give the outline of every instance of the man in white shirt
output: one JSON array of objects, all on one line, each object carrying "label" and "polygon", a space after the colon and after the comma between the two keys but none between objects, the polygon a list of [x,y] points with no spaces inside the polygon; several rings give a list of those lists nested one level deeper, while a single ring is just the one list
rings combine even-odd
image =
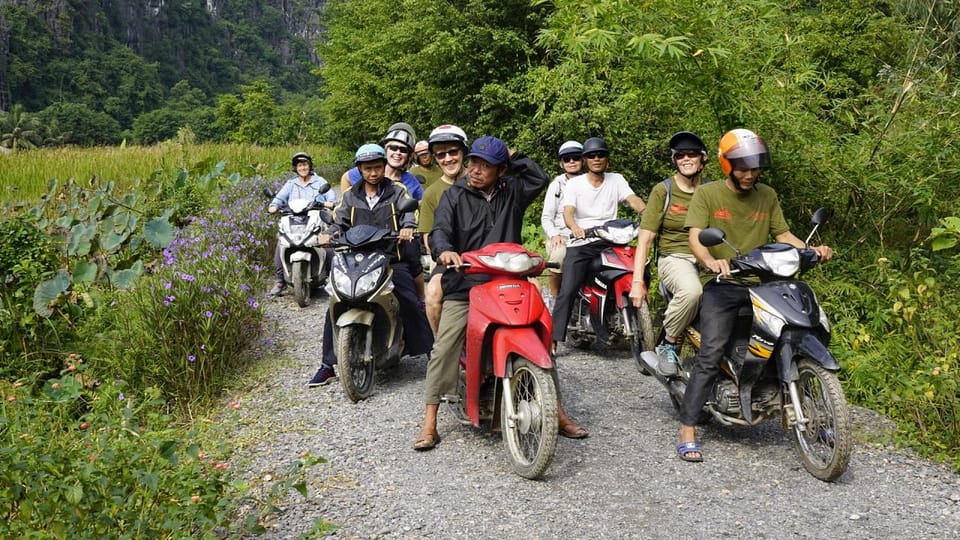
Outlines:
[{"label": "man in white shirt", "polygon": [[565,222],[571,232],[562,271],[566,278],[562,282],[553,311],[553,349],[555,353],[559,342],[564,341],[573,302],[585,278],[591,261],[599,255],[607,245],[598,238],[585,238],[585,230],[616,218],[619,204],[627,202],[639,215],[645,209],[645,203],[632,189],[621,174],[606,172],[609,165],[609,149],[603,138],[593,137],[584,141],[582,153],[588,172],[569,180],[561,201]]}]

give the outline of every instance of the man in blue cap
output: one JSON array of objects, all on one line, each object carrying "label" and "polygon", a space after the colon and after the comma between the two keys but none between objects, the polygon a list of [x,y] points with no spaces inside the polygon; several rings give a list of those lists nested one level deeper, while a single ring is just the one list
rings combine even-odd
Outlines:
[{"label": "man in blue cap", "polygon": [[[509,151],[504,141],[491,136],[477,138],[471,146],[466,177],[460,179],[443,194],[436,211],[434,225],[429,238],[430,247],[439,265],[454,266],[442,276],[444,299],[438,330],[427,368],[425,398],[426,409],[423,425],[414,446],[417,451],[433,449],[440,440],[437,430],[437,414],[441,396],[457,394],[459,356],[465,343],[470,283],[457,270],[462,263],[461,253],[478,249],[495,242],[522,243],[521,232],[525,209],[537,198],[547,185],[548,177],[539,165],[521,153]],[[560,426],[571,422],[560,410]]]}]

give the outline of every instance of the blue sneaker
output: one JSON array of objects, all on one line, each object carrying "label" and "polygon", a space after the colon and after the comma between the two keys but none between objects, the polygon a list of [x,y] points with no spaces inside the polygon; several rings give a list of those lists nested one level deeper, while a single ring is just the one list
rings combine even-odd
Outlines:
[{"label": "blue sneaker", "polygon": [[676,377],[679,373],[679,358],[677,352],[677,345],[664,342],[656,346],[655,350],[659,358],[657,370],[663,377]]},{"label": "blue sneaker", "polygon": [[315,374],[308,384],[308,387],[314,387],[323,386],[333,381],[337,377],[334,370],[331,366],[322,365]]}]

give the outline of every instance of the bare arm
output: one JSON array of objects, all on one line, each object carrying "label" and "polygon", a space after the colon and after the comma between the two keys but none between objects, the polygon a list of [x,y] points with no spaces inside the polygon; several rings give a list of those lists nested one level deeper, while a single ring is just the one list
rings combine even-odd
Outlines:
[{"label": "bare arm", "polygon": [[635,307],[641,307],[643,299],[647,297],[648,291],[644,278],[644,274],[650,248],[657,233],[644,229],[640,229],[638,233],[638,243],[636,251],[632,285],[629,295]]},{"label": "bare arm", "polygon": [[564,222],[571,231],[571,238],[585,238],[585,231],[577,224],[574,218],[575,208],[574,206],[564,206],[563,211]]},{"label": "bare arm", "polygon": [[626,201],[633,209],[638,215],[643,212],[646,206],[643,200],[639,196],[635,195],[636,194],[627,196]]}]

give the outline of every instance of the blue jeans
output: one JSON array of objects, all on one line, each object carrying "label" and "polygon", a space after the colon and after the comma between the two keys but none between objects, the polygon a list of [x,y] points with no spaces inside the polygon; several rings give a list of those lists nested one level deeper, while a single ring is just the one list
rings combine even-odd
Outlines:
[{"label": "blue jeans", "polygon": [[700,412],[707,401],[719,371],[719,364],[727,344],[731,338],[740,308],[751,305],[747,287],[728,283],[711,281],[704,286],[701,302],[699,330],[701,334],[701,346],[695,359],[693,369],[685,391],[680,418],[683,425],[696,426]]}]

